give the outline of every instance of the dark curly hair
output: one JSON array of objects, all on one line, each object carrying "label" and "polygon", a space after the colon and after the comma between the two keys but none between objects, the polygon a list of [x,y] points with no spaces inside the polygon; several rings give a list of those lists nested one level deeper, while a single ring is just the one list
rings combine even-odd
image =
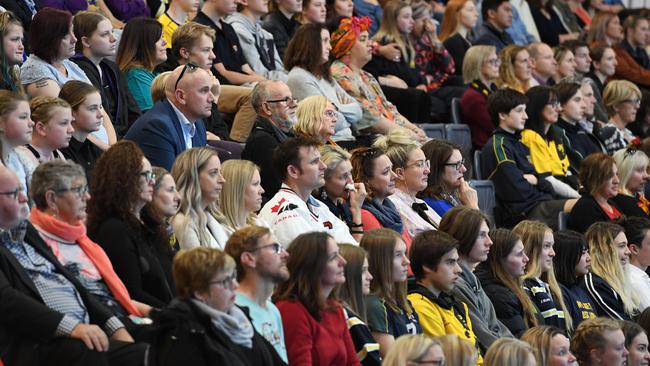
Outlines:
[{"label": "dark curly hair", "polygon": [[93,172],[90,190],[92,196],[87,206],[88,218],[87,226],[88,232],[91,236],[96,233],[102,223],[109,218],[116,217],[128,223],[130,227],[137,228],[141,227],[139,221],[133,213],[134,203],[138,201],[140,193],[138,188],[144,155],[140,148],[132,141],[122,140],[111,147],[99,157]]}]

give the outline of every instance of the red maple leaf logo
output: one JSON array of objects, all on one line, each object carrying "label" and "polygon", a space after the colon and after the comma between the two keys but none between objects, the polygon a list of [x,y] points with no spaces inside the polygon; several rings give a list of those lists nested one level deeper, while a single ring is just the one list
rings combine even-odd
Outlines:
[{"label": "red maple leaf logo", "polygon": [[286,200],[287,199],[283,198],[278,202],[278,204],[272,207],[271,210],[272,213],[277,213],[281,207],[282,205]]}]

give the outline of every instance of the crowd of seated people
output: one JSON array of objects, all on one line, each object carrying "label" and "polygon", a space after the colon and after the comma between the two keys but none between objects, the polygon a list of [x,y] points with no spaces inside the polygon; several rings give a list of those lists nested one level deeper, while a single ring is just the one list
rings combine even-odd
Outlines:
[{"label": "crowd of seated people", "polygon": [[[455,0],[445,1],[361,0],[205,0],[200,2],[143,0],[0,0],[0,366],[27,365],[436,365],[488,366],[645,365],[650,359],[650,199],[650,107],[650,10],[615,0]],[[427,135],[431,123],[467,124],[470,136],[433,138]]]}]

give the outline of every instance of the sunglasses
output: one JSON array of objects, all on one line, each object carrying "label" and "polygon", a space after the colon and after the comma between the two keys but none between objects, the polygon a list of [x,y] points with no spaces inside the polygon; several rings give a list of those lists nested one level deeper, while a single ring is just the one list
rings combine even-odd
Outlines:
[{"label": "sunglasses", "polygon": [[188,62],[184,67],[175,83],[174,88],[174,90],[176,90],[178,86],[179,83],[188,69],[192,72],[196,70],[198,67],[198,65],[194,63],[190,62]]}]

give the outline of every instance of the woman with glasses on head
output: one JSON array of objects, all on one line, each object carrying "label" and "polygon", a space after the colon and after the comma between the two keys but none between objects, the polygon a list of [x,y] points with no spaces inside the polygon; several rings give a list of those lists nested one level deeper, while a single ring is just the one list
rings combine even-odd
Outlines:
[{"label": "woman with glasses on head", "polygon": [[[491,136],[494,126],[489,115],[487,105],[487,98],[496,88],[495,81],[499,75],[499,67],[501,62],[497,55],[495,46],[480,45],[471,47],[464,56],[463,64],[456,67],[460,69],[462,65],[462,74],[465,83],[469,83],[469,87],[462,96],[460,102],[460,106],[463,122],[469,125],[472,138],[472,143],[475,149],[481,149]],[[470,0],[465,3],[471,3]]]},{"label": "woman with glasses on head", "polygon": [[226,221],[219,209],[218,202],[225,180],[221,172],[221,164],[216,150],[206,147],[189,149],[179,155],[173,165],[171,173],[176,183],[181,196],[181,203],[178,213],[173,217],[172,224],[181,249],[188,249],[199,246],[215,248],[224,248],[228,239],[225,228],[221,225]]},{"label": "woman with glasses on head", "polygon": [[404,227],[402,218],[394,203],[386,198],[395,192],[395,185],[396,175],[392,169],[392,164],[389,158],[382,149],[372,147],[370,148],[360,148],[353,150],[351,159],[353,180],[364,184],[367,195],[362,205],[361,214],[363,232],[378,228],[388,228],[400,234],[405,243],[410,244],[412,238]]},{"label": "woman with glasses on head", "polygon": [[430,169],[430,162],[426,157],[418,142],[414,141],[408,131],[394,130],[387,135],[381,136],[374,142],[373,146],[382,149],[392,162],[392,170],[396,175],[395,192],[387,198],[393,203],[400,214],[406,231],[411,238],[423,231],[432,230],[438,227],[441,217],[421,199],[416,196],[427,187],[427,181]]},{"label": "woman with glasses on head", "polygon": [[467,170],[464,164],[464,159],[462,155],[460,146],[445,140],[433,140],[427,142],[422,147],[426,160],[430,165],[426,188],[418,194],[441,218],[450,208],[458,206],[467,206],[471,208],[478,209],[478,197],[476,191],[464,180],[464,174]]},{"label": "woman with glasses on head", "polygon": [[126,77],[128,88],[142,113],[152,108],[153,104],[151,93],[151,84],[156,75],[155,67],[167,60],[166,44],[162,34],[162,26],[157,20],[143,17],[136,17],[128,22],[124,29],[120,40],[116,58],[116,62]]},{"label": "woman with glasses on head", "polygon": [[521,133],[521,141],[530,151],[530,159],[538,175],[550,182],[556,195],[563,198],[580,198],[578,191],[579,185],[577,178],[570,170],[570,163],[561,138],[552,126],[558,121],[561,108],[556,94],[551,87],[537,86],[530,89],[526,93],[528,100],[526,111],[528,118],[525,122],[524,129]]},{"label": "woman with glasses on head", "polygon": [[258,212],[262,206],[262,194],[265,192],[261,185],[261,180],[258,167],[250,161],[246,160],[229,160],[223,163],[221,173],[225,181],[221,190],[219,203],[221,211],[225,220],[223,227],[229,237],[235,231],[248,225],[265,226],[269,226],[258,218],[256,212]]},{"label": "woman with glasses on head", "polygon": [[640,107],[641,95],[640,89],[632,83],[626,80],[615,80],[608,83],[605,87],[603,93],[603,103],[606,109],[609,119],[608,123],[598,131],[598,135],[604,143],[608,154],[612,154],[616,151],[625,147],[636,138],[633,134],[626,126],[635,121],[637,113]]},{"label": "woman with glasses on head", "polygon": [[360,365],[347,324],[343,308],[335,298],[334,289],[346,282],[344,267],[347,261],[341,256],[337,243],[329,234],[321,232],[314,232],[298,235],[288,247],[289,257],[287,264],[291,276],[288,280],[279,284],[274,295],[275,304],[281,313],[289,364],[300,366],[323,365]]},{"label": "woman with glasses on head", "polygon": [[120,141],[101,155],[96,165],[90,187],[93,196],[88,203],[88,235],[103,248],[110,259],[116,272],[134,299],[156,307],[164,307],[168,299],[160,294],[160,287],[167,283],[163,267],[157,256],[154,248],[157,244],[152,242],[147,235],[149,229],[143,223],[141,212],[144,206],[152,201],[155,179],[151,165],[137,145],[130,141]]},{"label": "woman with glasses on head", "polygon": [[22,92],[23,88],[20,78],[20,65],[23,61],[23,56],[25,48],[23,43],[24,33],[24,28],[19,18],[10,11],[6,11],[0,14],[0,53],[3,57],[0,57],[0,89]]},{"label": "woman with glasses on head", "polygon": [[152,316],[158,330],[152,347],[156,352],[150,352],[149,360],[160,366],[204,365],[263,366],[285,365],[269,342],[256,331],[244,311],[235,305],[235,295],[238,287],[236,265],[232,257],[222,251],[215,248],[199,247],[177,253],[173,263],[173,275],[179,296],[171,302],[169,306]]},{"label": "woman with glasses on head", "polygon": [[650,202],[645,196],[645,186],[650,177],[647,170],[650,162],[648,157],[641,149],[641,144],[632,143],[626,148],[617,151],[612,155],[615,161],[618,169],[617,174],[619,181],[618,192],[620,193],[611,199],[620,208],[622,213],[626,216],[635,216],[648,218],[650,213]]},{"label": "woman with glasses on head", "polygon": [[[131,299],[127,288],[115,271],[111,261],[103,249],[86,235],[86,205],[90,197],[83,168],[73,162],[61,160],[53,160],[41,164],[34,172],[30,189],[30,194],[35,204],[29,218],[39,236],[63,266],[69,270],[89,291],[94,297],[111,310],[114,315],[122,318],[130,315],[144,316],[149,313],[150,307]],[[29,233],[26,240],[30,240]]]}]

